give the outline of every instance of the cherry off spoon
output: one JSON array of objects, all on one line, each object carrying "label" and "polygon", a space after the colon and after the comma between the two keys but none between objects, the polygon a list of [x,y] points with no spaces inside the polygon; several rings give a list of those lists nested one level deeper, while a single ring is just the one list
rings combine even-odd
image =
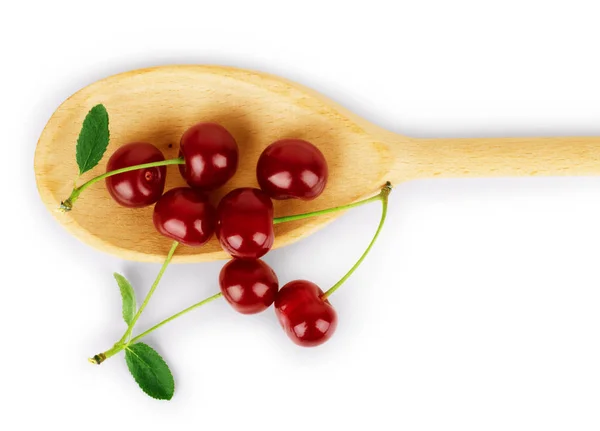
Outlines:
[{"label": "cherry off spoon", "polygon": [[[61,201],[70,195],[78,170],[75,157],[75,146],[82,122],[89,110],[97,104],[104,104],[110,116],[110,144],[101,163],[81,178],[80,183],[104,172],[109,156],[120,146],[133,141],[146,141],[158,147],[168,159],[178,157],[179,140],[185,129],[198,122],[217,122],[229,130],[238,142],[240,154],[239,168],[232,180],[215,194],[216,200],[235,187],[257,187],[255,169],[261,151],[272,142],[284,138],[299,138],[312,142],[323,152],[329,164],[329,180],[325,192],[315,201],[288,200],[275,202],[275,217],[301,213],[343,205],[376,194],[387,180],[395,185],[405,181],[424,178],[526,176],[596,175],[600,173],[600,137],[518,138],[416,139],[392,133],[368,122],[314,91],[303,86],[269,74],[227,67],[186,65],[182,66],[165,66],[131,71],[100,80],[75,93],[54,112],[43,131],[36,148],[34,166],[38,190],[45,205],[65,228],[82,241],[98,249],[129,260],[162,262],[173,242],[154,231],[151,207],[130,210],[114,203],[102,181],[87,189],[71,212],[58,212]],[[314,232],[341,214],[341,212],[275,225],[275,248],[292,243]],[[179,247],[173,262],[194,262],[228,258],[214,238],[209,244],[199,248]],[[185,185],[177,166],[168,166],[166,190]]]}]

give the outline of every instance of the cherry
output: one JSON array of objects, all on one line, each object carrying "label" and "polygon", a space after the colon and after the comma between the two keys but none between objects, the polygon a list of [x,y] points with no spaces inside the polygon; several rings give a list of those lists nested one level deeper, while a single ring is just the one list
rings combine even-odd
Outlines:
[{"label": "cherry", "polygon": [[223,185],[235,174],[238,164],[238,146],[233,136],[221,125],[214,123],[198,123],[187,130],[181,138],[179,155],[184,158],[186,164],[180,164],[179,168],[182,176],[190,186],[205,191],[211,191]]},{"label": "cherry", "polygon": [[189,246],[200,246],[206,243],[214,233],[216,222],[216,212],[205,194],[187,187],[179,187],[168,191],[161,197],[154,207],[153,220],[156,229],[163,235]]},{"label": "cherry", "polygon": [[323,291],[314,283],[304,280],[296,280],[288,283],[278,292],[275,301],[275,311],[281,325],[291,340],[301,346],[310,347],[319,345],[331,338],[337,326],[337,313],[327,299],[322,299]]},{"label": "cherry", "polygon": [[310,200],[319,196],[323,191],[326,185],[328,177],[328,167],[325,158],[319,149],[309,142],[298,139],[283,139],[273,143],[264,150],[259,158],[257,165],[257,179],[262,190],[274,199],[282,199],[297,198],[305,200]]},{"label": "cherry", "polygon": [[[162,194],[164,189],[166,176],[166,166],[160,166],[121,173],[105,179],[107,189],[114,200],[121,205],[130,208],[137,208],[147,206],[156,202]],[[113,153],[107,164],[107,172],[140,164],[162,161],[165,159],[161,151],[153,145],[145,142],[134,142],[122,146]]]},{"label": "cherry", "polygon": [[274,241],[273,218],[273,205],[269,197],[259,189],[251,188],[239,188],[233,190],[223,197],[217,208],[217,214],[218,222],[216,230],[217,236],[223,249],[234,257],[245,259],[256,259],[267,253],[271,248]]},{"label": "cherry", "polygon": [[278,287],[278,280],[274,271],[265,263],[261,260],[247,260],[233,259],[226,264],[221,270],[219,278],[220,288],[224,297],[235,310],[243,314],[253,314],[261,312],[268,308],[274,302]]}]

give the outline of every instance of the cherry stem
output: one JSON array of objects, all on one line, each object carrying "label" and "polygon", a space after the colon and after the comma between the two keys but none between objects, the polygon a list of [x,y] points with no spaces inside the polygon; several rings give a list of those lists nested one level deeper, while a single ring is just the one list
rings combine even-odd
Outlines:
[{"label": "cherry stem", "polygon": [[[364,205],[372,202],[381,200],[381,191],[379,194],[363,200],[353,203],[336,207],[305,213],[287,216],[278,217],[273,219],[273,224],[277,224],[281,223],[294,221],[316,216],[328,214],[346,210]],[[385,184],[384,189],[388,187],[389,182]],[[391,191],[391,184],[389,187]]]},{"label": "cherry stem", "polygon": [[179,243],[178,241],[174,241],[160,270],[156,278],[144,300],[131,322],[127,330],[119,342],[121,343],[127,340],[130,336],[137,321],[153,295],[162,277],[172,258]]},{"label": "cherry stem", "polygon": [[[160,270],[157,276],[145,298],[142,304],[135,315],[121,339],[115,343],[113,347],[88,359],[90,363],[99,364],[127,347],[133,340],[130,341],[131,334],[137,321],[149,302],[155,291],[179,244],[179,241],[174,241]],[[136,339],[140,338],[139,335]],[[148,331],[145,334],[152,331]]]},{"label": "cherry stem", "polygon": [[177,313],[155,325],[149,329],[143,332],[132,339],[131,339],[130,343],[133,343],[144,337],[155,330],[175,319],[191,311],[217,299],[221,297],[222,293],[218,293],[207,298]]},{"label": "cherry stem", "polygon": [[217,299],[222,297],[222,293],[220,292],[213,295],[167,318],[131,339],[127,342],[125,342],[125,337],[115,344],[111,349],[93,356],[87,360],[94,364],[100,364],[105,360],[125,349],[130,345],[138,341],[164,325],[191,311]]},{"label": "cherry stem", "polygon": [[378,227],[371,241],[359,259],[344,276],[321,296],[323,300],[327,299],[332,294],[350,277],[361,264],[369,253],[376,241],[383,227],[387,215],[388,197],[392,189],[391,183],[387,182],[378,195],[374,197],[374,200],[380,200],[382,204],[382,213]]},{"label": "cherry stem", "polygon": [[171,165],[177,165],[186,163],[181,156],[180,158],[166,160],[142,164],[122,168],[107,172],[91,179],[78,187],[74,187],[69,197],[65,200],[61,202],[59,209],[64,212],[67,212],[71,210],[75,202],[83,191],[95,183],[111,176],[131,171],[155,167]]}]

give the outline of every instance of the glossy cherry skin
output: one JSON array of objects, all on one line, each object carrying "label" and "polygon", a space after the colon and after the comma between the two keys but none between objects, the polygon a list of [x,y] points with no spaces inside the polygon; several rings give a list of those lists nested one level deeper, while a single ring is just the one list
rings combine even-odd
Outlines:
[{"label": "glossy cherry skin", "polygon": [[[105,181],[109,193],[116,202],[125,207],[136,208],[147,206],[156,202],[162,194],[164,189],[166,176],[166,166],[161,166],[131,171],[108,177]],[[152,144],[141,142],[133,142],[120,147],[111,156],[107,164],[107,172],[131,166],[165,160],[161,151]]]},{"label": "glossy cherry skin", "polygon": [[255,314],[263,311],[269,307],[274,301],[279,286],[277,277],[274,271],[265,263],[261,260],[249,260],[233,259],[226,264],[221,270],[219,278],[220,288],[224,297],[231,306],[237,311],[243,314]]},{"label": "glossy cherry skin", "polygon": [[187,187],[179,187],[168,191],[161,197],[154,207],[153,222],[158,232],[167,237],[189,246],[200,246],[206,243],[214,233],[216,222],[216,211],[205,194]]},{"label": "glossy cherry skin", "polygon": [[185,164],[179,165],[181,175],[191,187],[205,191],[211,191],[225,184],[235,174],[238,164],[238,146],[233,136],[221,125],[214,123],[199,123],[189,128],[183,135],[180,142],[180,150],[179,155],[184,157]]},{"label": "glossy cherry skin", "polygon": [[325,158],[319,149],[309,142],[298,139],[283,139],[273,143],[264,150],[259,158],[257,165],[257,179],[262,190],[274,199],[283,199],[296,198],[306,200],[312,200],[319,196],[325,188],[328,177],[328,166]]},{"label": "glossy cherry skin", "polygon": [[293,342],[301,346],[308,347],[318,346],[331,338],[337,326],[337,313],[328,300],[320,299],[323,292],[316,284],[305,280],[295,280],[284,285],[277,294],[274,305],[276,314],[281,325],[288,336]]},{"label": "glossy cherry skin", "polygon": [[273,205],[269,197],[259,189],[251,188],[239,188],[233,190],[223,197],[217,208],[217,214],[218,222],[216,231],[217,237],[223,249],[234,257],[242,259],[257,259],[267,253],[272,247],[274,240],[273,217]]}]

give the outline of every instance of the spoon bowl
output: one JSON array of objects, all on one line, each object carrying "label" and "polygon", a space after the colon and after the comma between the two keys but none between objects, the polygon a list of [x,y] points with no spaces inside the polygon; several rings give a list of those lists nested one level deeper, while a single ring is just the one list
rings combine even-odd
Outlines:
[{"label": "spoon bowl", "polygon": [[[82,122],[90,108],[101,102],[109,111],[111,140],[105,156],[98,166],[78,180],[78,184],[104,172],[109,156],[120,146],[133,141],[147,141],[158,147],[167,159],[177,157],[180,137],[188,127],[199,122],[217,122],[229,130],[239,144],[239,168],[233,179],[212,196],[215,203],[231,189],[239,187],[257,187],[256,163],[263,149],[274,141],[285,138],[299,138],[314,143],[323,153],[329,165],[329,182],[323,194],[313,201],[288,200],[274,201],[275,217],[306,212],[343,205],[376,194],[387,180],[394,184],[420,178],[558,175],[596,175],[600,173],[600,137],[544,138],[438,139],[413,139],[384,130],[362,119],[323,96],[303,86],[272,75],[230,67],[188,65],[155,67],[118,74],[96,82],[77,92],[59,106],[46,125],[37,145],[34,164],[38,190],[45,205],[66,229],[82,241],[98,249],[129,260],[161,262],[168,252],[172,241],[158,234],[152,223],[152,207],[133,210],[119,206],[112,200],[103,183],[95,184],[82,194],[71,212],[58,212],[61,201],[68,197],[78,172],[75,156],[75,146]],[[341,214],[334,214],[275,225],[275,248],[289,244],[314,232]],[[172,262],[191,262],[223,259],[229,257],[215,239],[201,248],[179,247]],[[175,166],[168,166],[165,190],[186,185]]]}]

